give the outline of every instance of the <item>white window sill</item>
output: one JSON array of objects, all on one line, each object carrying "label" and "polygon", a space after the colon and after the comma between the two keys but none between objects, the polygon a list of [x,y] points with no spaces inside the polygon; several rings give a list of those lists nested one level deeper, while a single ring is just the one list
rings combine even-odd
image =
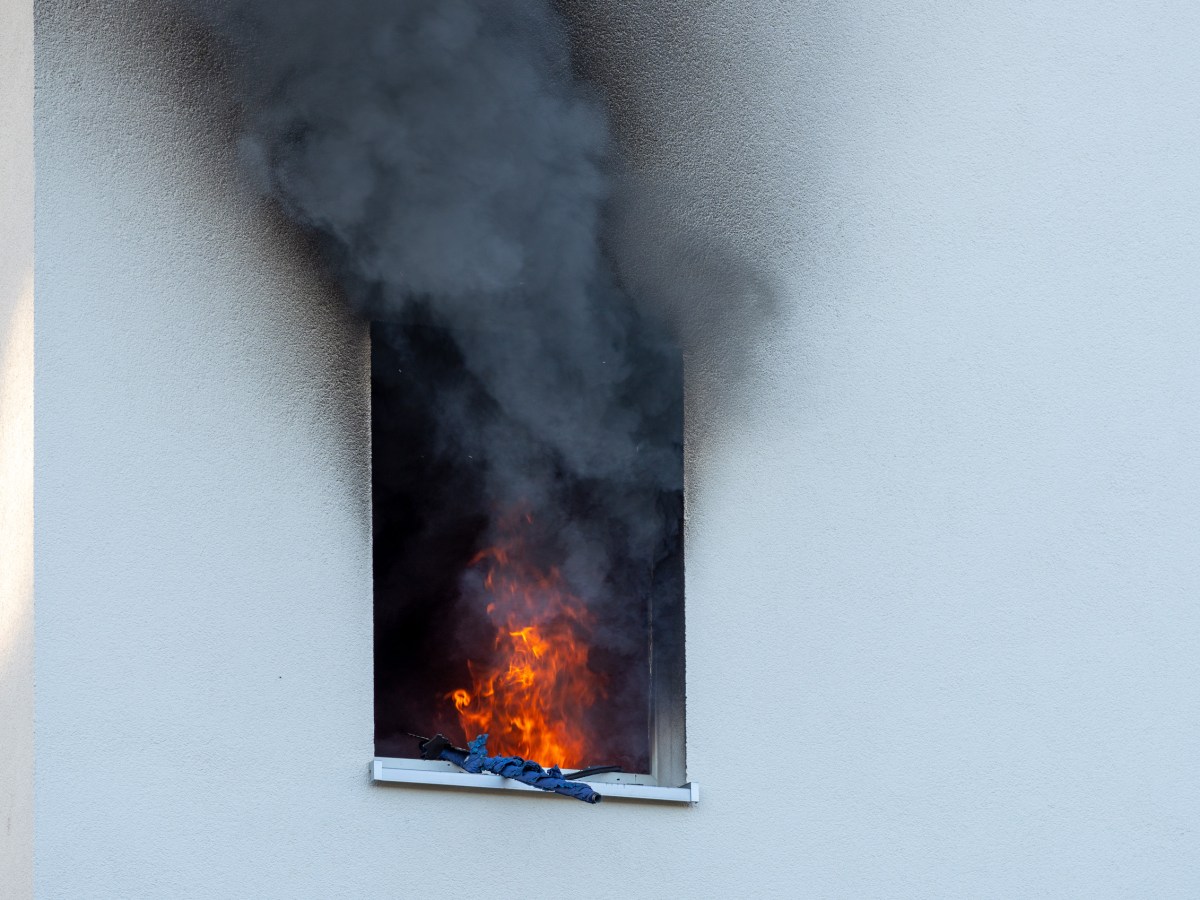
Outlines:
[{"label": "white window sill", "polygon": [[[396,758],[377,757],[373,760],[372,773],[374,782],[426,785],[494,791],[513,790],[544,794],[549,793],[495,774],[473,774],[465,772],[447,762]],[[621,773],[609,773],[588,778],[585,782],[606,799],[623,799],[693,804],[699,801],[699,784],[689,783],[681,787],[659,787],[646,776]]]}]

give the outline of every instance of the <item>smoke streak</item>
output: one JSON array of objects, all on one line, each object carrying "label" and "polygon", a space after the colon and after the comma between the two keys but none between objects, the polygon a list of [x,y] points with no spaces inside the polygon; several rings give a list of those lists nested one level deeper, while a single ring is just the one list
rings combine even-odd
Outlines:
[{"label": "smoke streak", "polygon": [[[429,426],[428,452],[476,475],[488,516],[521,506],[531,511],[543,547],[581,598],[606,612],[602,643],[616,653],[629,653],[643,632],[654,567],[676,536],[681,463],[682,378],[679,352],[666,326],[620,290],[604,252],[605,215],[614,163],[603,107],[590,88],[573,76],[565,26],[547,0],[188,0],[195,12],[227,41],[239,66],[245,121],[239,150],[255,183],[299,223],[321,236],[347,296],[369,317],[391,323],[373,331],[397,371],[412,361],[420,408],[413,420]],[[412,346],[421,329],[447,336],[462,367],[421,367]]]}]

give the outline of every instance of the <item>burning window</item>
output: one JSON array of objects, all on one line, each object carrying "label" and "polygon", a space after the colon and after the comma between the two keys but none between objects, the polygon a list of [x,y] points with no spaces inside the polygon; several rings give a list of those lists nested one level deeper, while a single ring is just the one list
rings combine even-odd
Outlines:
[{"label": "burning window", "polygon": [[[529,411],[515,413],[493,381],[498,367],[525,373],[533,390],[546,378],[544,356],[521,356],[522,339],[500,320],[471,326],[467,337],[419,303],[373,326],[373,408],[376,719],[376,754],[381,757],[418,757],[418,736],[441,734],[461,745],[486,732],[490,751],[572,769],[610,765],[672,785],[684,782],[683,749],[681,365],[664,334],[627,331],[628,346],[614,349],[611,362],[624,368],[618,379],[560,384]],[[550,414],[581,430],[547,438],[543,416]],[[609,421],[574,421],[579,409],[604,412]],[[471,357],[482,345],[499,358],[482,363]]]},{"label": "burning window", "polygon": [[682,783],[682,364],[662,298],[630,297],[615,263],[610,215],[620,163],[598,86],[582,82],[560,3],[422,0],[400,3],[205,3],[193,5],[229,48],[241,99],[238,151],[251,183],[310,235],[346,299],[373,324],[373,463],[376,667],[376,749],[380,757],[412,757],[416,734],[466,742],[487,731],[492,752],[568,767],[607,765]]}]

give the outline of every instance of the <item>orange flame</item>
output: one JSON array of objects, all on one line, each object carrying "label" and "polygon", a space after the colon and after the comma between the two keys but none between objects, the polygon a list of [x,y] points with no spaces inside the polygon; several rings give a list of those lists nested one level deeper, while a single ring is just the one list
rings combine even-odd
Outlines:
[{"label": "orange flame", "polygon": [[506,520],[500,544],[482,550],[470,563],[483,573],[483,585],[490,601],[485,609],[497,629],[489,658],[468,660],[472,688],[458,688],[446,696],[454,703],[466,741],[487,732],[490,753],[522,756],[545,765],[584,766],[589,742],[587,710],[605,696],[604,678],[588,667],[588,640],[593,618],[583,602],[568,591],[556,568],[543,571],[530,563],[524,551],[520,525],[533,523],[528,514]]}]

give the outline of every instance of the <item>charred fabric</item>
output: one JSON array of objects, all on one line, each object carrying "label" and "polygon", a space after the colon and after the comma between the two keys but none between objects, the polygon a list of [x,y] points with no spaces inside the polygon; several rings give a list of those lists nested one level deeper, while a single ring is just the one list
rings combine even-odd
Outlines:
[{"label": "charred fabric", "polygon": [[[242,111],[239,150],[250,179],[275,206],[311,235],[345,296],[372,325],[376,709],[376,753],[388,757],[411,753],[410,728],[462,736],[467,750],[434,739],[437,758],[545,782],[563,777],[515,757],[486,757],[478,733],[488,730],[499,748],[560,765],[580,764],[579,753],[637,772],[649,769],[650,642],[656,655],[681,642],[682,360],[666,317],[627,294],[607,247],[611,186],[619,175],[602,98],[574,67],[566,25],[551,0],[181,0],[210,26],[226,53]],[[534,663],[569,640],[581,645],[552,670],[556,682],[518,713],[512,708],[543,674]]]}]

